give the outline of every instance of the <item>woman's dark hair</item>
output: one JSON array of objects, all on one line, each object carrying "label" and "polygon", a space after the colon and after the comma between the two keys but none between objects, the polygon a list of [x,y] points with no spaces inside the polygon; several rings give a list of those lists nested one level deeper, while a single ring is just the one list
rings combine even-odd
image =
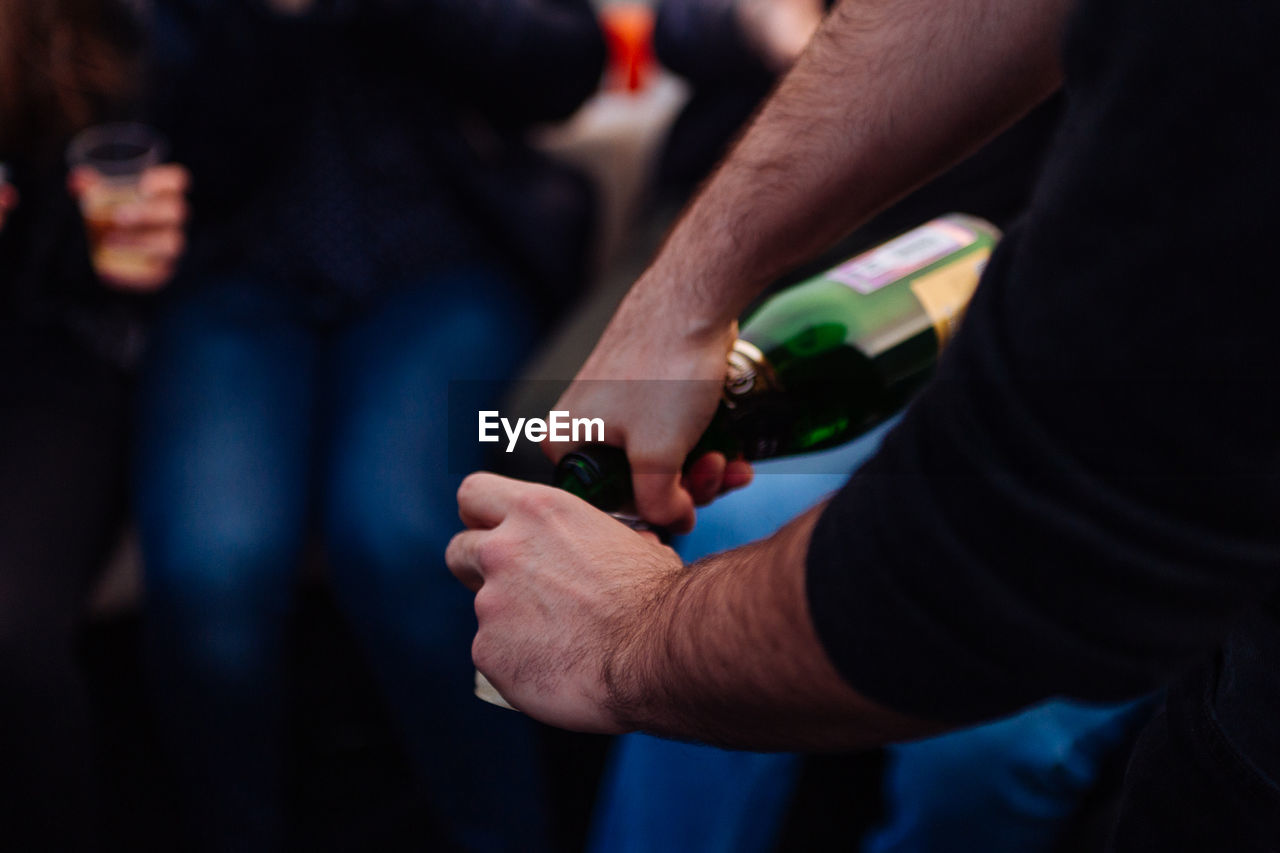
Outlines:
[{"label": "woman's dark hair", "polygon": [[0,0],[0,152],[34,154],[49,146],[59,146],[72,133],[99,120],[108,106],[128,96],[133,74],[132,52],[120,40],[122,10],[117,0]]}]

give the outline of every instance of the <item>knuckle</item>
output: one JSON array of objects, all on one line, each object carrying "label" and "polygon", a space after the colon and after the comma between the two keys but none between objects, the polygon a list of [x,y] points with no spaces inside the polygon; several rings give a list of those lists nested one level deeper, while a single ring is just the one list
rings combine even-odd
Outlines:
[{"label": "knuckle", "polygon": [[475,493],[479,485],[479,474],[473,473],[465,477],[459,485],[456,496],[460,503],[468,501]]},{"label": "knuckle", "polygon": [[512,561],[518,551],[505,538],[495,533],[485,538],[476,548],[476,556],[481,566],[489,573],[499,571]]},{"label": "knuckle", "polygon": [[463,546],[460,535],[456,535],[449,541],[445,551],[445,560],[447,565],[456,573],[458,568],[461,566],[464,555]]},{"label": "knuckle", "polygon": [[548,486],[531,490],[520,499],[522,512],[539,522],[546,523],[551,519],[560,515],[564,510],[569,497],[568,493]]},{"label": "knuckle", "polygon": [[478,621],[482,624],[497,615],[498,607],[493,594],[486,590],[491,590],[492,587],[481,587],[481,590],[476,594],[473,606]]},{"label": "knuckle", "polygon": [[519,499],[518,503],[522,512],[537,517],[543,516],[554,509],[554,495],[550,489],[528,489]]}]

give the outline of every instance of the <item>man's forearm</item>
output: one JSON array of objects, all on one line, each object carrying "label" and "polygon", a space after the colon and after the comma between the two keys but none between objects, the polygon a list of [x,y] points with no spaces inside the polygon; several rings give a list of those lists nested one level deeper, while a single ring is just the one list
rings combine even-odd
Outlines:
[{"label": "man's forearm", "polygon": [[822,249],[906,193],[974,151],[1054,90],[1059,82],[1058,39],[1070,3],[1066,0],[844,0],[829,16],[808,49],[678,225],[636,290],[687,307],[688,322],[713,328],[729,325],[769,281],[791,266]]},{"label": "man's forearm", "polygon": [[624,724],[663,735],[697,740],[724,746],[793,750],[867,747],[937,731],[940,726],[894,713],[857,694],[835,671],[813,630],[805,593],[805,558],[821,506],[794,521],[771,538],[697,562],[667,589],[635,636],[626,639],[605,670],[614,712]]},{"label": "man's forearm", "polygon": [[[555,407],[606,422],[605,441],[625,448],[635,475],[632,482],[637,513],[652,523],[683,531],[693,525],[695,495],[679,480],[688,456],[715,413],[739,314],[768,282],[995,135],[1055,88],[1060,78],[1056,46],[1070,0],[845,0],[829,16],[802,58],[673,232],[654,262],[627,295],[572,384]],[[699,501],[723,488],[725,477],[711,476],[699,491]],[[660,385],[621,387],[618,379],[673,380]],[[556,462],[570,446],[546,444]]]}]

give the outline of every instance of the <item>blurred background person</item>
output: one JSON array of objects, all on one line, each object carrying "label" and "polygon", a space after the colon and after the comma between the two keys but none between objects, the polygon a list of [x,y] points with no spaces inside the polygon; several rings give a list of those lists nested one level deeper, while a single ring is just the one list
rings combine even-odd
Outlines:
[{"label": "blurred background person", "polygon": [[151,258],[150,271],[104,279],[92,270],[76,196],[94,192],[99,179],[87,171],[68,177],[63,155],[73,134],[94,123],[135,115],[142,88],[137,77],[140,33],[129,11],[110,0],[7,0],[0,8],[0,161],[6,165],[0,181],[0,528],[0,831],[9,850],[85,850],[96,846],[89,708],[75,644],[91,584],[118,536],[125,509],[125,477],[131,371],[140,346],[145,299],[165,284],[182,250],[186,172],[177,166],[158,166],[143,174],[141,199],[118,210],[102,238],[107,245],[137,247]]},{"label": "blurred background person", "polygon": [[[1150,705],[1099,706],[1052,701],[1005,720],[889,749],[884,792],[885,820],[858,843],[868,853],[960,853],[978,846],[989,853],[1047,851],[1056,845],[1115,754],[1127,744]],[[588,847],[595,853],[636,853],[665,849],[723,853],[773,850],[777,844],[801,771],[803,756],[736,752],[634,734],[618,738],[603,781]],[[779,77],[799,56],[832,4],[821,0],[663,0],[657,7],[653,46],[660,61],[691,83],[691,96],[666,137],[656,169],[656,196],[660,201],[682,203],[711,171]],[[1060,105],[1054,99],[965,162],[921,188],[774,287],[807,277],[920,223],[954,210],[977,214],[1006,229],[1024,209],[1042,156],[1056,125]],[[875,451],[884,428],[847,446],[813,458],[762,463],[751,486],[700,511],[697,529],[673,543],[686,563],[754,540],[823,500]]]},{"label": "blurred background person", "polygon": [[540,850],[547,844],[542,784],[530,721],[475,700],[469,646],[475,623],[470,599],[444,571],[442,552],[457,523],[454,493],[463,473],[484,460],[449,452],[446,430],[450,380],[502,380],[512,374],[581,272],[591,214],[589,192],[580,179],[523,147],[520,133],[533,122],[565,117],[596,87],[603,62],[603,41],[587,0],[513,0],[509,2],[356,0],[167,0],[159,5],[156,33],[167,131],[197,177],[191,260],[161,309],[141,385],[135,481],[147,586],[146,640],[151,689],[190,823],[191,843],[213,850],[278,850],[288,835],[283,813],[284,641],[304,546],[314,538],[323,546],[334,596],[357,637],[437,819],[456,848],[475,851]]},{"label": "blurred background person", "polygon": [[834,0],[662,0],[657,5],[653,47],[660,62],[691,85],[690,99],[669,131],[658,162],[656,181],[660,196],[686,197],[709,173],[777,80],[801,54]]},{"label": "blurred background person", "polygon": [[[683,201],[714,168],[783,73],[795,62],[834,2],[830,0],[663,0],[655,5],[654,51],[661,63],[689,83],[691,95],[664,140],[654,181],[659,198]],[[1002,225],[1019,216],[1062,107],[1055,97],[965,161],[918,189],[805,268],[820,271],[827,258],[837,260],[918,225],[936,212],[962,208]]]}]

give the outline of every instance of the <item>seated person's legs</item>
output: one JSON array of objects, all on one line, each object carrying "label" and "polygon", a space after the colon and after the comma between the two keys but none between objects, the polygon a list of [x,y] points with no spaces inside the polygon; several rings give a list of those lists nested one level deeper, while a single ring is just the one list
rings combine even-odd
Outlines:
[{"label": "seated person's legs", "polygon": [[764,853],[773,849],[801,766],[801,756],[730,751],[636,734],[619,737],[613,748],[599,795],[588,849],[597,853],[646,853],[663,850],[695,851],[699,853]]},{"label": "seated person's legs", "polygon": [[963,853],[977,848],[991,853],[1053,850],[1066,822],[1076,813],[1109,758],[1132,738],[1150,714],[1152,701],[1141,700],[1120,705],[1091,705],[1069,701],[1048,701],[1005,719],[916,742],[892,746],[885,788],[889,814],[885,825],[870,836],[863,846],[864,853]]},{"label": "seated person's legs", "polygon": [[289,611],[296,563],[305,535],[315,363],[314,341],[295,319],[289,299],[259,282],[230,280],[202,283],[169,305],[161,318],[141,386],[136,478],[138,511],[147,582],[146,639],[151,691],[197,837],[209,849],[257,850],[278,848],[282,835],[280,805],[282,638]]},{"label": "seated person's legs", "polygon": [[[492,268],[464,268],[389,291],[367,313],[346,326],[327,353],[325,373],[327,392],[323,523],[337,594],[384,690],[416,771],[426,784],[438,816],[459,843],[469,850],[539,850],[545,843],[545,818],[531,722],[522,716],[486,705],[474,697],[470,642],[476,627],[470,594],[452,579],[443,563],[444,549],[458,526],[455,494],[462,475],[485,464],[481,457],[465,458],[449,452],[447,429],[451,380],[496,380],[512,375],[535,335],[532,313],[517,284]],[[462,421],[474,431],[480,401]],[[476,448],[472,433],[464,446]]]}]

